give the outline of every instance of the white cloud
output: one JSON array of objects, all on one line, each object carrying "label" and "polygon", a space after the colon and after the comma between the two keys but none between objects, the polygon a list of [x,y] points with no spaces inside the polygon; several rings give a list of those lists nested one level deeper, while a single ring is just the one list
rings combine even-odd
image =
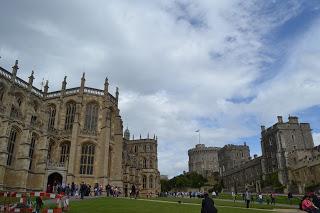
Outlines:
[{"label": "white cloud", "polygon": [[[273,63],[281,51],[268,43],[264,36],[299,14],[302,9],[300,1],[291,1],[287,4],[276,2],[277,6],[261,1],[252,1],[248,2],[231,0],[219,1],[206,0],[200,1],[175,1],[94,1],[87,3],[75,1],[64,1],[27,3],[15,1],[8,2],[1,8],[7,8],[0,13],[0,23],[3,27],[0,40],[1,66],[10,67],[17,56],[21,62],[20,76],[27,77],[33,68],[36,72],[36,82],[38,86],[43,77],[50,80],[50,90],[59,89],[64,75],[68,75],[68,87],[79,86],[82,71],[86,73],[86,82],[88,86],[102,88],[107,75],[113,92],[116,85],[120,87],[120,108],[124,123],[128,125],[135,137],[155,134],[159,136],[159,165],[161,173],[173,175],[187,169],[187,150],[197,143],[197,135],[194,130],[201,128],[201,140],[208,145],[219,146],[231,142],[239,142],[243,138],[258,134],[259,122],[270,124],[277,114],[287,114],[319,103],[319,67],[318,58],[320,33],[315,24],[308,32],[292,43],[287,60],[282,69],[275,71],[275,77],[262,84],[254,83],[266,74],[264,64]],[[253,97],[250,103],[232,103],[229,99]],[[10,19],[3,19],[15,15]]]}]

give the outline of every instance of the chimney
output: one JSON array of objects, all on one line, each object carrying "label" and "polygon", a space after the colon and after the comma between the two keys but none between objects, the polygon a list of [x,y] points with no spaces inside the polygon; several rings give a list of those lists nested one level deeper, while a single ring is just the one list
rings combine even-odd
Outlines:
[{"label": "chimney", "polygon": [[282,116],[277,116],[278,122],[279,123],[283,123],[283,119]]}]

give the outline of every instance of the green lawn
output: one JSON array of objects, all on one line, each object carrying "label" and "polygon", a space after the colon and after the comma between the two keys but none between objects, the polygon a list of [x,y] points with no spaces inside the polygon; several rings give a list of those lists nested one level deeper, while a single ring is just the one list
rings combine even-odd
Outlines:
[{"label": "green lawn", "polygon": [[[174,213],[200,213],[200,205],[192,204],[164,203],[166,202],[140,200],[117,198],[99,198],[97,199],[90,199],[82,201],[75,201],[71,202],[70,213],[106,213],[104,212],[113,213]],[[264,210],[244,209],[228,207],[218,207],[219,213],[263,213],[270,212],[270,210]]]},{"label": "green lawn", "polygon": [[[276,197],[275,195],[276,201],[276,203],[281,204],[289,204],[289,200],[288,200],[287,196],[281,195],[277,195]],[[227,194],[221,193],[220,195],[219,193],[219,198],[222,199],[226,199],[233,200],[233,198],[231,194]],[[303,196],[294,196],[292,200],[292,204],[297,205],[299,205],[300,201],[302,197]],[[236,198],[238,199],[236,200],[242,200],[242,195],[240,194],[238,194]],[[266,203],[268,196],[264,195],[264,202]],[[253,196],[256,198],[256,195]]]}]

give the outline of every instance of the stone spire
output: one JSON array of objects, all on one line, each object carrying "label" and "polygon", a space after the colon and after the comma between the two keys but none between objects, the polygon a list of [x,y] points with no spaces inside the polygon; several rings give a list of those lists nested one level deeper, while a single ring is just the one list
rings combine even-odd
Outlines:
[{"label": "stone spire", "polygon": [[119,95],[119,89],[120,88],[116,87],[116,99],[118,103]]},{"label": "stone spire", "polygon": [[46,95],[48,92],[49,86],[48,85],[48,81],[47,79],[44,87],[44,94]]},{"label": "stone spire", "polygon": [[83,94],[85,85],[85,73],[84,71],[81,79],[80,92],[82,94]]},{"label": "stone spire", "polygon": [[107,98],[108,96],[108,90],[109,84],[107,76],[105,79],[104,88],[104,94]]},{"label": "stone spire", "polygon": [[29,85],[33,86],[31,85],[33,85],[34,78],[35,80],[34,76],[34,72],[32,69],[31,75],[29,77]]},{"label": "stone spire", "polygon": [[19,69],[18,64],[18,59],[17,61],[16,59],[15,64],[12,68],[12,75],[11,80],[14,84],[16,78],[18,69]]},{"label": "stone spire", "polygon": [[149,139],[149,132],[147,135],[147,139]]},{"label": "stone spire", "polygon": [[30,92],[32,89],[32,87],[34,79],[34,71],[32,70],[30,77],[29,75],[28,89]]},{"label": "stone spire", "polygon": [[67,80],[66,82],[67,76],[65,76],[63,81],[62,84],[62,90],[66,90]]}]

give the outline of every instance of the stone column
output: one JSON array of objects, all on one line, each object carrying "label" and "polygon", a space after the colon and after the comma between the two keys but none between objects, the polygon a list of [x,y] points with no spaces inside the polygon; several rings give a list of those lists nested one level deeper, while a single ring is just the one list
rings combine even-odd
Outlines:
[{"label": "stone column", "polygon": [[76,110],[75,117],[72,130],[71,140],[69,157],[68,162],[65,162],[68,164],[67,167],[68,168],[67,173],[67,180],[62,181],[65,182],[70,182],[74,181],[75,173],[77,173],[77,171],[75,171],[77,163],[79,153],[77,151],[77,145],[78,147],[77,141],[80,128],[80,118],[81,118],[80,114],[82,110],[82,107],[81,102],[77,102],[76,106]]},{"label": "stone column", "polygon": [[9,122],[2,122],[1,125],[2,128],[0,128],[0,190],[4,190],[5,180],[6,166],[8,154],[7,150],[9,134],[11,126],[10,128]]}]

